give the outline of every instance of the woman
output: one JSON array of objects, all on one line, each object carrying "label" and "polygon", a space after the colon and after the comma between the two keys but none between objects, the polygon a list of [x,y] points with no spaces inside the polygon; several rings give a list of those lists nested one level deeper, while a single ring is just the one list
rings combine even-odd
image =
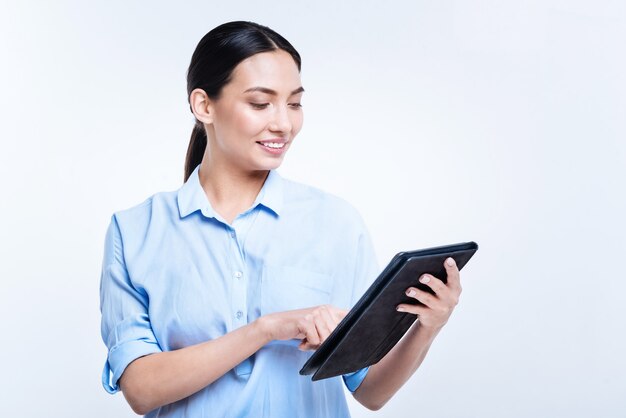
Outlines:
[{"label": "woman", "polygon": [[324,341],[379,272],[371,240],[359,213],[344,200],[312,187],[284,179],[276,171],[302,125],[300,56],[290,43],[271,29],[251,22],[230,22],[214,28],[198,43],[188,70],[188,99],[196,121],[187,153],[184,184],[178,191],[157,193],[136,207],[114,213],[107,231],[101,281],[102,337],[109,350],[103,373],[103,385],[111,394],[121,390],[135,412],[151,417],[193,417],[216,416],[294,417],[349,416],[342,385],[346,385],[360,403],[372,410],[380,409],[419,366],[435,336],[447,320],[460,295],[459,273],[454,263],[447,265],[448,284],[428,275],[419,279],[435,290],[435,296],[411,287],[407,292],[425,305],[400,305],[397,309],[419,315],[419,320],[380,363],[351,374],[315,382],[297,372],[313,351]]}]

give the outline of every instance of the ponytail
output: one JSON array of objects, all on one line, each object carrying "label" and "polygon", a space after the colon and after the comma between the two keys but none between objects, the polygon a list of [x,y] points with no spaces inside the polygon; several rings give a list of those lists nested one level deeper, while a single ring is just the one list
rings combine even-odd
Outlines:
[{"label": "ponytail", "polygon": [[202,124],[196,121],[192,132],[186,156],[184,172],[184,182],[186,182],[196,167],[201,163],[207,143],[207,139],[205,130]]}]

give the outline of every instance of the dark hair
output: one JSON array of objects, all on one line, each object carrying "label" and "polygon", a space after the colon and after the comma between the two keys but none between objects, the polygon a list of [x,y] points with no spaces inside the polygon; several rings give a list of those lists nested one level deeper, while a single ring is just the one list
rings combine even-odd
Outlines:
[{"label": "dark hair", "polygon": [[[280,49],[289,53],[296,63],[299,72],[301,68],[301,59],[299,54],[287,40],[271,29],[256,23],[247,21],[233,21],[217,26],[209,32],[201,39],[194,52],[187,73],[187,82],[188,100],[191,111],[190,96],[191,92],[197,88],[203,89],[209,98],[217,101],[224,86],[230,81],[233,70],[242,61],[258,53],[272,51]],[[185,183],[193,171],[201,162],[207,143],[206,132],[201,122],[196,119],[187,151],[184,172]]]}]

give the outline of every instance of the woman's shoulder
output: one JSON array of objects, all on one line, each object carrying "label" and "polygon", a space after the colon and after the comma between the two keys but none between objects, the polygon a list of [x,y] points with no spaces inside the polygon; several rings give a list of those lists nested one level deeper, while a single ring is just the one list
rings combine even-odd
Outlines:
[{"label": "woman's shoulder", "polygon": [[114,211],[112,216],[117,220],[118,224],[141,226],[151,222],[157,221],[160,217],[171,215],[176,208],[176,199],[177,191],[160,191],[149,196],[142,201],[131,206]]},{"label": "woman's shoulder", "polygon": [[332,192],[326,190],[319,187],[293,180],[283,178],[284,188],[284,195],[286,203],[296,206],[296,210],[309,209],[313,209],[321,215],[326,217],[335,219],[340,222],[350,222],[360,227],[363,223],[362,215],[358,209],[350,202],[346,199]]}]

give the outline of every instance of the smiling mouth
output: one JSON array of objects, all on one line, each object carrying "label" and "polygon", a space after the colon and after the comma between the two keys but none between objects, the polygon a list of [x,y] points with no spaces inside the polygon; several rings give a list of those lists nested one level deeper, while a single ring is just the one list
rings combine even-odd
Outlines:
[{"label": "smiling mouth", "polygon": [[277,143],[269,142],[263,142],[257,141],[257,143],[271,149],[282,149],[287,144],[284,142],[275,142]]}]

